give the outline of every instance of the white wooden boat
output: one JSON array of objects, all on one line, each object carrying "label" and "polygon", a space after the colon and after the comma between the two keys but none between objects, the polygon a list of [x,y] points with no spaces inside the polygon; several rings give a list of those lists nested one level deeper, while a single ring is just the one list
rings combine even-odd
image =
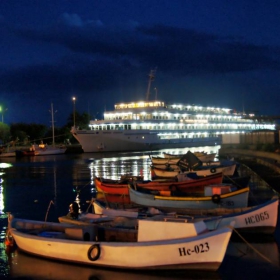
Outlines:
[{"label": "white wooden boat", "polygon": [[[231,160],[213,161],[206,162],[202,162],[202,167],[211,166],[215,167],[216,166],[229,166],[235,163],[233,159]],[[173,169],[177,171],[181,171],[181,169],[178,165],[173,163],[155,164],[153,162],[152,166],[156,168],[163,169],[168,169],[172,170]]]},{"label": "white wooden boat", "polygon": [[[180,156],[169,157],[150,156],[150,160],[151,159],[153,165],[176,165],[178,162],[184,155]],[[206,165],[210,163],[211,162],[216,162],[215,159],[216,153],[212,153],[214,154],[208,154],[201,156],[197,157],[200,161]],[[216,164],[218,164],[217,162]]]},{"label": "white wooden boat", "polygon": [[95,213],[99,213],[101,215],[105,215],[109,217],[122,217],[142,219],[146,217],[153,216],[164,219],[185,219],[194,221],[203,220],[206,224],[208,230],[213,230],[221,228],[234,222],[234,228],[243,233],[250,233],[254,234],[258,233],[263,234],[273,234],[276,228],[277,224],[278,215],[279,197],[273,197],[273,198],[261,204],[255,206],[235,209],[222,209],[218,212],[205,211],[203,210],[199,212],[190,210],[187,215],[179,215],[175,212],[164,213],[155,208],[149,208],[146,212],[138,211],[134,208],[125,210],[119,209],[111,209],[103,205],[98,201],[94,201],[93,205]]},{"label": "white wooden boat", "polygon": [[17,156],[16,155],[15,148],[10,149],[10,146],[3,146],[1,147],[0,148],[0,158],[13,157]]},{"label": "white wooden boat", "polygon": [[[151,165],[157,168],[164,169],[168,169],[168,168],[180,171],[180,167],[176,164],[171,163],[173,164],[166,163],[168,164],[153,164]],[[205,162],[201,165],[204,166],[213,166],[211,165],[215,166],[220,165],[223,163],[220,161],[214,161],[210,162]]]},{"label": "white wooden boat", "polygon": [[[216,154],[217,153],[210,153],[210,154],[203,152],[194,152],[193,154],[201,161],[205,163],[210,162],[215,160]],[[168,160],[176,159],[178,161],[185,154],[178,154],[162,153],[164,154],[164,158]]]},{"label": "white wooden boat", "polygon": [[273,197],[272,199],[262,204],[251,207],[249,207],[238,213],[234,213],[221,216],[214,217],[208,218],[203,219],[207,226],[209,230],[217,229],[229,224],[234,221],[234,225],[235,229],[238,229],[238,232],[250,233],[254,234],[258,233],[265,234],[273,234],[276,228],[277,224],[278,215],[279,197]]},{"label": "white wooden boat", "polygon": [[248,205],[249,187],[243,188],[237,190],[233,186],[229,191],[229,185],[224,189],[221,183],[221,186],[206,186],[205,191],[203,196],[184,196],[180,197],[170,196],[162,196],[144,193],[140,192],[129,187],[130,200],[135,203],[142,206],[155,207],[160,209],[164,208],[176,210],[181,208],[182,209],[212,209],[220,207],[232,209],[235,208],[247,207]]},{"label": "white wooden boat", "polygon": [[[232,165],[230,164],[235,163],[234,160],[234,158],[230,159],[220,160],[208,161],[202,162],[202,166],[217,165]],[[179,166],[177,165],[178,161],[175,163],[165,163],[167,162],[161,163],[153,163],[152,165],[159,168],[169,168],[178,169],[179,171]]]},{"label": "white wooden boat", "polygon": [[[163,152],[164,157],[166,158],[179,157],[179,158],[183,156],[185,153],[184,154],[180,153],[176,154],[172,153]],[[208,153],[203,151],[201,152],[197,151],[192,153],[197,157],[202,156],[207,154]]]},{"label": "white wooden boat", "polygon": [[151,161],[154,166],[155,163],[155,165],[157,164],[162,165],[166,165],[171,164],[176,165],[177,163],[180,159],[180,157],[164,158],[157,156],[150,156]]},{"label": "white wooden boat", "polygon": [[35,146],[35,151],[36,151],[38,156],[43,155],[56,155],[63,154],[65,153],[67,148],[63,147],[55,147],[44,145],[44,147]]},{"label": "white wooden boat", "polygon": [[198,157],[200,161],[205,162],[210,162],[215,160],[216,154],[217,153],[213,153],[209,154],[200,155],[196,156]]},{"label": "white wooden boat", "polygon": [[138,230],[134,229],[137,238],[133,241],[102,241],[102,234],[105,231],[97,225],[76,227],[64,224],[35,221],[19,219],[13,219],[9,222],[8,233],[15,241],[19,249],[28,253],[39,256],[69,262],[94,266],[99,266],[124,269],[165,270],[176,270],[180,269],[201,270],[217,270],[223,261],[232,232],[232,227],[227,227],[213,231],[208,231],[204,222],[190,223],[162,221],[143,220],[139,221]]},{"label": "white wooden boat", "polygon": [[4,152],[0,153],[0,158],[13,157],[17,156],[16,155],[15,151],[12,151],[8,152]]},{"label": "white wooden boat", "polygon": [[198,211],[193,209],[191,209],[184,215],[177,214],[176,212],[163,212],[153,207],[149,208],[144,211],[140,208],[116,209],[109,208],[99,201],[98,200],[92,201],[92,205],[96,214],[89,213],[85,213],[77,220],[67,219],[65,215],[64,219],[59,218],[59,221],[65,223],[76,224],[80,223],[85,225],[104,221],[104,218],[100,218],[100,220],[92,219],[92,215],[103,217],[111,218],[110,222],[117,217],[122,217],[129,218],[129,223],[131,223],[131,219],[135,219],[135,228],[138,224],[138,220],[153,217],[153,219],[162,220],[194,222],[204,220],[208,230],[215,230],[234,223],[234,227],[239,233],[246,234],[267,234],[272,235],[275,231],[277,224],[278,215],[279,197],[276,196],[271,199],[261,204],[249,207],[230,209],[219,209],[219,211],[214,211],[202,209]]}]

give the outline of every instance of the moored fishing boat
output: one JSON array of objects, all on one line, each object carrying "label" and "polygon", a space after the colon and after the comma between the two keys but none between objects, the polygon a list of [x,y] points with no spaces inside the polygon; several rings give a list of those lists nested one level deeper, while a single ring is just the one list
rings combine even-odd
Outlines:
[{"label": "moored fishing boat", "polygon": [[[163,152],[164,157],[166,158],[179,157],[179,158],[183,156],[185,154],[178,154]],[[211,155],[215,154],[216,157],[216,153],[213,153],[209,154],[207,152],[201,151],[203,152],[195,151],[194,150],[193,154],[198,157],[204,156],[208,154],[208,155],[209,155],[213,156]]]},{"label": "moored fishing boat", "polygon": [[1,152],[0,154],[0,158],[13,157],[17,156],[16,155],[15,151],[11,151],[7,152]]},{"label": "moored fishing boat", "polygon": [[30,148],[31,149],[26,149],[16,150],[15,153],[16,157],[24,157],[28,156],[28,157],[32,156],[36,156],[38,154],[34,149]]},{"label": "moored fishing boat", "polygon": [[51,111],[50,109],[52,120],[52,145],[50,146],[46,144],[44,144],[42,140],[39,145],[33,145],[33,149],[36,151],[37,155],[41,156],[46,155],[58,155],[63,154],[65,153],[67,148],[65,146],[61,145],[57,146],[58,145],[55,145],[54,124],[54,116],[53,107],[53,103],[51,103]]},{"label": "moored fishing boat", "polygon": [[6,145],[4,146],[0,146],[0,158],[9,157],[15,157],[16,155],[14,146],[11,150],[10,145]]},{"label": "moored fishing boat", "polygon": [[193,270],[217,270],[223,261],[232,232],[232,227],[227,227],[213,231],[208,231],[204,222],[189,223],[164,221],[142,220],[138,222],[138,229],[129,229],[105,228],[98,225],[84,226],[75,226],[67,224],[43,222],[20,219],[12,219],[9,223],[9,233],[15,241],[19,249],[28,253],[46,258],[56,259],[62,261],[94,266],[98,266],[123,269],[168,270],[188,269]]},{"label": "moored fishing boat", "polygon": [[179,161],[181,157],[164,158],[163,157],[155,156],[150,156],[150,157],[152,164],[167,165],[176,165],[178,161]]},{"label": "moored fishing boat", "polygon": [[169,167],[163,169],[161,168],[155,167],[151,164],[151,171],[156,177],[167,178],[172,178],[176,177],[180,180],[184,180],[184,176],[188,176],[189,173],[194,173],[198,176],[208,176],[217,173],[223,173],[223,175],[229,176],[233,176],[234,173],[236,169],[236,163],[231,163],[233,164],[225,166],[223,165],[217,165],[203,166],[198,169],[190,171],[182,171],[179,169],[173,169]]},{"label": "moored fishing boat", "polygon": [[[152,163],[155,164],[175,164],[185,155],[183,154],[179,155],[179,154],[174,155],[176,154],[163,153],[164,157],[163,158],[158,156],[151,156]],[[209,154],[205,153],[201,153],[195,152],[193,153],[201,162],[206,163],[213,162],[215,161],[216,153],[211,153]]]},{"label": "moored fishing boat", "polygon": [[[177,164],[165,162],[165,163],[158,164],[156,163],[152,163],[152,167],[153,166],[157,168],[166,169],[168,168],[175,169],[179,170],[180,168]],[[215,166],[219,165],[223,165],[222,162],[223,161],[211,161],[213,162],[202,163],[202,166],[208,166],[215,165]]]},{"label": "moored fishing boat", "polygon": [[203,209],[190,209],[183,215],[177,214],[176,212],[166,213],[160,211],[154,208],[149,208],[145,211],[141,208],[137,212],[135,208],[126,210],[118,209],[111,209],[106,207],[97,200],[93,202],[94,207],[94,211],[100,213],[98,214],[114,217],[118,216],[131,217],[142,219],[148,216],[155,215],[159,218],[176,220],[176,218],[180,219],[195,220],[203,220],[206,224],[207,228],[210,230],[221,228],[234,222],[234,228],[238,230],[239,233],[254,234],[273,234],[277,225],[278,216],[279,196],[273,196],[272,198],[263,203],[248,207],[229,209],[225,209],[219,208],[215,210]]},{"label": "moored fishing boat", "polygon": [[209,229],[217,229],[229,224],[234,220],[234,226],[236,230],[237,228],[239,233],[262,234],[274,234],[277,224],[278,216],[279,198],[280,197],[276,196],[261,204],[249,207],[238,213],[233,213],[217,217],[205,218],[204,221]]},{"label": "moored fishing boat", "polygon": [[[175,163],[177,164],[167,162],[161,163],[153,163],[156,162],[160,162],[156,160],[154,161],[152,158],[152,166],[156,168],[162,169],[179,170],[177,171],[184,170],[186,169],[184,168],[181,169],[179,165],[178,167],[179,161]],[[215,167],[216,166],[229,166],[237,162],[235,162],[232,160],[220,160],[222,161],[217,161],[201,162],[201,166],[204,167],[211,166]]]},{"label": "moored fishing boat", "polygon": [[117,194],[106,193],[106,194],[102,192],[97,192],[95,195],[96,199],[100,200],[109,205],[109,204],[113,205],[120,206],[120,205],[124,207],[126,206],[129,207],[133,204],[130,199],[130,197],[129,195]]},{"label": "moored fishing boat", "polygon": [[188,196],[182,196],[178,197],[174,196],[164,196],[149,194],[142,192],[137,191],[130,187],[129,190],[130,200],[135,203],[142,206],[155,207],[161,209],[168,209],[168,211],[177,211],[181,208],[182,209],[212,209],[220,207],[232,209],[235,208],[247,207],[248,205],[249,187],[244,188],[237,190],[233,187],[229,189],[223,189],[222,184],[221,187],[213,186],[215,187],[208,186],[204,187],[205,189],[204,195]]},{"label": "moored fishing boat", "polygon": [[55,147],[49,146],[44,144],[44,145],[35,146],[35,151],[36,151],[38,156],[42,155],[54,155],[65,154],[66,150],[66,148],[62,146],[60,147]]},{"label": "moored fishing boat", "polygon": [[223,179],[223,173],[217,173],[215,174],[204,177],[198,177],[195,179],[187,178],[189,179],[180,182],[172,181],[151,181],[143,182],[139,181],[123,182],[118,181],[112,182],[104,180],[98,177],[95,177],[94,182],[97,191],[104,193],[129,195],[128,183],[135,184],[139,187],[149,190],[168,191],[175,189],[186,193],[193,192],[197,192],[204,191],[204,186],[212,184],[218,184],[222,183]]},{"label": "moored fishing boat", "polygon": [[[135,208],[119,209],[111,208],[97,200],[92,201],[92,205],[96,214],[86,213],[80,214],[77,220],[70,219],[60,217],[58,221],[66,223],[77,223],[81,222],[84,224],[88,224],[97,223],[96,219],[92,219],[92,215],[96,215],[97,217],[105,217],[114,219],[116,217],[125,217],[131,219],[135,219],[135,227],[137,227],[138,219],[145,219],[149,217],[154,217],[154,219],[161,220],[183,221],[190,222],[199,221],[203,220],[209,230],[214,230],[229,225],[234,221],[234,228],[240,233],[253,235],[260,234],[267,234],[272,235],[276,229],[278,216],[279,196],[273,196],[272,198],[263,203],[249,207],[245,207],[232,209],[225,209],[219,208],[214,210],[212,209],[190,209],[184,214],[179,214],[175,212],[162,212],[155,208]],[[101,222],[104,218],[100,218]]]},{"label": "moored fishing boat", "polygon": [[114,111],[105,111],[103,120],[91,120],[89,124],[89,130],[81,129],[72,126],[71,133],[81,145],[84,152],[113,152],[136,151],[147,151],[172,148],[180,148],[206,146],[214,146],[222,144],[223,142],[230,143],[231,139],[237,140],[239,136],[255,130],[264,129],[275,130],[275,124],[262,121],[260,124],[253,119],[248,118],[244,113],[239,113],[232,109],[176,103],[170,104],[157,100],[149,100],[151,83],[155,77],[155,71],[151,71],[146,97],[146,101],[131,102],[115,104]]},{"label": "moored fishing boat", "polygon": [[214,173],[222,171],[223,175],[232,176],[235,172],[237,163],[231,160],[224,160],[215,164],[214,162],[204,163],[192,152],[189,151],[181,157],[177,162],[175,167],[171,167],[167,162],[164,168],[160,168],[153,165],[151,167],[152,174],[157,177],[161,177],[172,178],[177,177],[179,181],[183,180],[185,175],[190,173],[190,172],[194,173],[198,176],[207,176]]}]

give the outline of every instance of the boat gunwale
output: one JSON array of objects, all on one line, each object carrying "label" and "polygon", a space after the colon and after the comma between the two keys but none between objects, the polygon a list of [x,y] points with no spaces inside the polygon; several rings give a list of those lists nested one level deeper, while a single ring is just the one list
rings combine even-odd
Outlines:
[{"label": "boat gunwale", "polygon": [[[212,196],[198,197],[200,196],[194,197],[180,197],[172,196],[170,197],[166,196],[162,196],[154,195],[156,196],[150,195],[153,196],[155,200],[167,200],[186,201],[194,201],[199,200],[204,201],[208,201],[212,200]],[[221,199],[235,196],[241,194],[249,192],[249,187],[246,187],[235,191],[224,194],[219,195]]]}]

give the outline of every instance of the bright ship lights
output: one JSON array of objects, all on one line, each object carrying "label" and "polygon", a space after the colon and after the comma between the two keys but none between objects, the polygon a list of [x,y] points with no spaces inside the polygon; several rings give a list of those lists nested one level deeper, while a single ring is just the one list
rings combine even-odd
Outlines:
[{"label": "bright ship lights", "polygon": [[259,123],[252,119],[246,119],[242,117],[244,115],[238,114],[232,110],[227,108],[211,107],[206,107],[189,105],[175,104],[167,106],[164,102],[158,101],[139,101],[141,102],[121,103],[115,105],[115,111],[107,112],[104,115],[104,120],[100,121],[91,121],[89,126],[91,130],[152,130],[157,132],[159,138],[170,138],[170,131],[174,131],[173,138],[184,138],[216,136],[223,134],[237,134],[249,132],[259,129],[275,130],[275,125],[268,123]]}]

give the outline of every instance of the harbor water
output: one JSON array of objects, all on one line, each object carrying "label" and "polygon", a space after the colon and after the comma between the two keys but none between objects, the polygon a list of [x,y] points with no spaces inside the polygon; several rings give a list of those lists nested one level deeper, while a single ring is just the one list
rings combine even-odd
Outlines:
[{"label": "harbor water", "polygon": [[[151,179],[150,170],[150,155],[160,155],[164,152],[183,153],[189,150],[176,149],[153,152],[106,154],[73,154],[40,156],[16,158],[0,158],[0,228],[1,232],[0,255],[0,279],[93,279],[98,280],[139,279],[143,280],[172,279],[280,279],[280,230],[279,221],[274,235],[243,239],[237,237],[230,241],[224,261],[218,271],[214,272],[190,271],[162,272],[156,271],[150,272],[144,271],[140,272],[97,268],[43,259],[25,254],[17,250],[5,250],[4,240],[7,224],[7,213],[11,212],[15,217],[29,219],[54,222],[58,221],[58,217],[67,214],[69,208],[69,204],[76,200],[79,204],[81,211],[87,211],[89,207],[89,201],[97,196],[94,184],[94,176],[117,179],[124,174],[130,174],[134,176],[143,175],[145,179]],[[251,182],[250,203],[260,203],[272,196],[274,192],[255,175],[251,175]],[[202,147],[189,149],[193,151],[218,152],[219,146],[214,147]],[[249,172],[241,166],[239,172]]]}]

